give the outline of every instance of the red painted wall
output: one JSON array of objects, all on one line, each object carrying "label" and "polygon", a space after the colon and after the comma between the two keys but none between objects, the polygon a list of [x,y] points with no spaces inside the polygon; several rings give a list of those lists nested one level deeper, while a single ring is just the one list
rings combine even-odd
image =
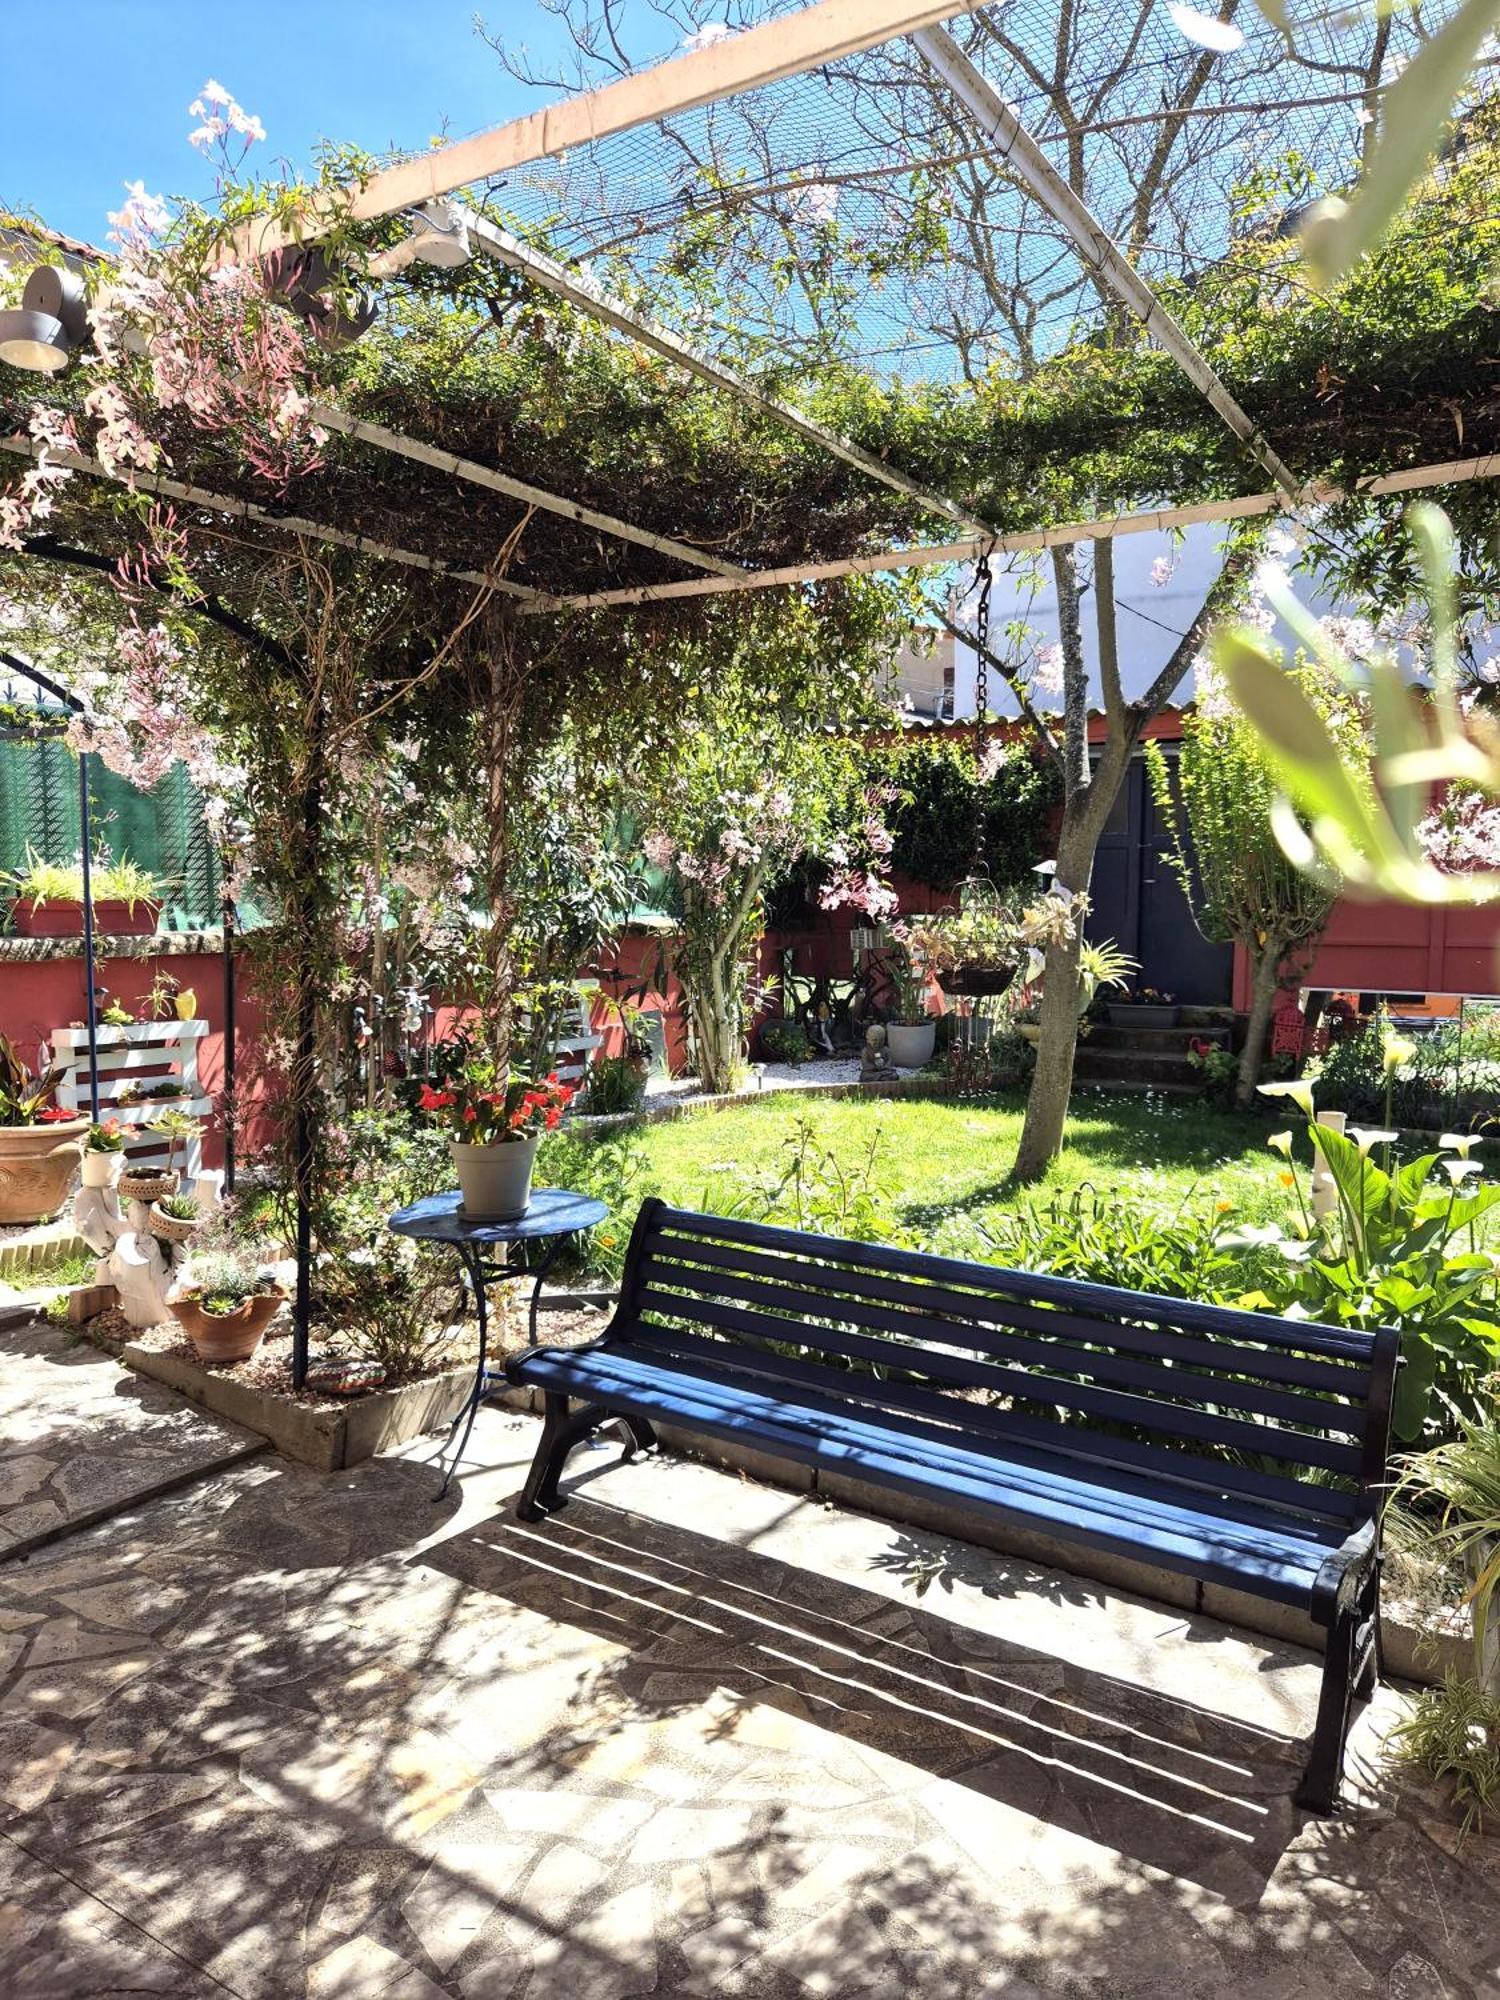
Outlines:
[{"label": "red painted wall", "polygon": [[[209,1032],[199,1042],[199,1072],[205,1095],[216,1098],[223,1086],[224,1028],[222,960],[216,953],[147,958],[99,959],[96,976],[112,997],[135,1013],[143,1006],[158,968],[195,992],[198,1016],[209,1021]],[[0,1029],[16,1042],[26,1060],[34,1060],[38,1042],[49,1038],[56,1029],[85,1021],[85,970],[82,958],[59,958],[24,964],[0,963]],[[237,1052],[240,1063],[264,1025],[263,1012],[241,976],[237,996]],[[213,1168],[223,1163],[222,1121],[211,1118],[202,1140],[204,1164]],[[252,1103],[244,1142],[251,1152],[268,1143],[271,1136],[265,1119],[255,1117]]]}]

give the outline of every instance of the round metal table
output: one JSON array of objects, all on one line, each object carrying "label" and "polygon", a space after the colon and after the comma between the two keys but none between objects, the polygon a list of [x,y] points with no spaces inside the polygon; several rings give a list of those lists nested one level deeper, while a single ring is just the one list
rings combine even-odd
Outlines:
[{"label": "round metal table", "polygon": [[[436,1498],[442,1500],[467,1444],[477,1410],[491,1383],[504,1384],[503,1372],[487,1367],[488,1316],[486,1289],[490,1283],[533,1279],[528,1328],[532,1344],[536,1343],[537,1308],[542,1282],[566,1241],[607,1218],[607,1205],[592,1197],[560,1189],[534,1189],[525,1214],[510,1221],[476,1221],[464,1216],[460,1191],[455,1189],[417,1202],[390,1215],[388,1225],[395,1233],[456,1249],[474,1299],[479,1332],[479,1351],[473,1390],[450,1424],[449,1437],[462,1421],[464,1430]],[[523,1261],[496,1261],[492,1253],[498,1248],[520,1253]],[[539,1262],[531,1262],[532,1245],[541,1252]]]}]

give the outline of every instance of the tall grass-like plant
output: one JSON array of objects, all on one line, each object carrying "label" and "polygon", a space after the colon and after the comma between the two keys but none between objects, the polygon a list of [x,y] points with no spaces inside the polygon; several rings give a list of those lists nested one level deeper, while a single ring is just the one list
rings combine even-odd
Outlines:
[{"label": "tall grass-like plant", "polygon": [[1496,1592],[1500,1585],[1500,1419],[1493,1401],[1481,1416],[1465,1422],[1458,1437],[1402,1461],[1395,1497],[1414,1506],[1418,1543],[1426,1553],[1461,1565],[1471,1580],[1466,1597],[1472,1613],[1477,1679],[1486,1676],[1485,1642]]}]

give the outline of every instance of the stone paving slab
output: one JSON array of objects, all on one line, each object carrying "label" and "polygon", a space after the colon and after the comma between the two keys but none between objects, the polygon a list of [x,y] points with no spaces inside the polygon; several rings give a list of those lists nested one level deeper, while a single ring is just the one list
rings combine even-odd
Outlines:
[{"label": "stone paving slab", "polygon": [[1385,1691],[1357,1735],[1352,1810],[1333,1823],[1303,1819],[1289,1801],[1319,1682],[1311,1655],[1177,1610],[680,1461],[617,1466],[610,1448],[580,1454],[567,1510],[534,1528],[508,1510],[538,1434],[534,1419],[485,1410],[459,1488],[437,1507],[431,1445],[325,1478],[272,1459],[243,1465],[0,1572],[0,1830],[35,1873],[11,1900],[142,1954],[139,1975],[34,1963],[36,1932],[0,1937],[0,1992],[53,1997],[139,1989],[301,2000],[632,2000],[650,1994],[757,2000],[1031,2000],[1044,1992],[1117,2000],[1481,2000],[1500,1993],[1500,1841],[1458,1838],[1440,1792],[1385,1769],[1377,1751],[1398,1699]]},{"label": "stone paving slab", "polygon": [[0,1562],[14,1558],[58,1536],[140,1504],[178,1484],[230,1466],[266,1447],[258,1435],[201,1411],[159,1384],[144,1382],[71,1332],[34,1319],[0,1328]]}]

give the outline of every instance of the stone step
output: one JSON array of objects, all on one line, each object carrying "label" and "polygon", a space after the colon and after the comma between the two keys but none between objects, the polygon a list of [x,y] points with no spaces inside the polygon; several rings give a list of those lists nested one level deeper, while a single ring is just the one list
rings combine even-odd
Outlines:
[{"label": "stone step", "polygon": [[1115,1080],[1146,1085],[1176,1084],[1201,1087],[1201,1075],[1183,1054],[1110,1048],[1094,1049],[1091,1039],[1079,1046],[1075,1061],[1075,1076],[1081,1081]]},{"label": "stone step", "polygon": [[1186,1052],[1195,1041],[1208,1041],[1226,1045],[1230,1036],[1227,1026],[1203,1028],[1184,1027],[1145,1029],[1115,1027],[1106,1022],[1090,1024],[1085,1046],[1098,1048],[1139,1050],[1145,1052]]}]

